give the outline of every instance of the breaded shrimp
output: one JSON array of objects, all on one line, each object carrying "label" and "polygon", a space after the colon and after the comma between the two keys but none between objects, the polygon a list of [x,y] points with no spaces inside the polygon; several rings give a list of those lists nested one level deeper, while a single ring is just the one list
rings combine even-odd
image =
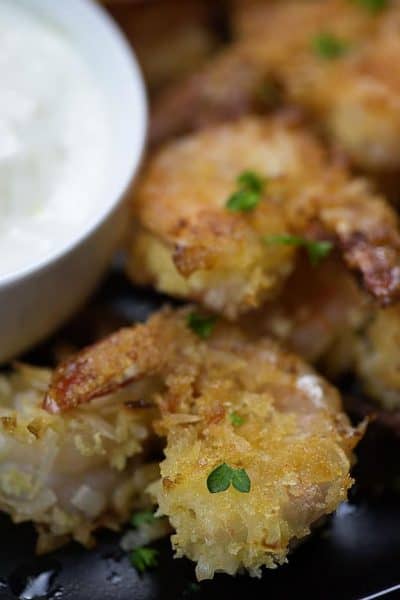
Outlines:
[{"label": "breaded shrimp", "polygon": [[304,50],[313,34],[328,30],[333,34],[341,38],[351,37],[361,39],[373,33],[379,25],[383,12],[372,13],[361,6],[362,1],[334,0],[327,0],[311,2],[307,0],[283,0],[255,1],[251,2],[234,0],[234,6],[232,12],[232,19],[233,35],[236,40],[242,40],[259,42],[264,35],[266,45],[284,52]]},{"label": "breaded shrimp", "polygon": [[[344,169],[330,162],[318,142],[303,129],[286,124],[278,119],[265,119],[253,117],[206,130],[167,145],[149,162],[137,191],[133,208],[136,224],[132,233],[130,246],[129,273],[136,283],[154,285],[157,289],[172,295],[193,299],[231,318],[259,306],[266,300],[277,296],[284,282],[293,269],[299,249],[285,244],[265,242],[265,237],[293,234],[304,237],[328,239],[335,243],[348,266],[360,275],[367,290],[384,304],[398,298],[400,289],[400,237],[396,215],[381,197],[373,194],[364,180],[350,178]],[[259,203],[253,210],[232,212],[226,205],[229,198],[237,189],[237,177],[249,171],[264,184]]]},{"label": "breaded shrimp", "polygon": [[[313,364],[317,363],[320,370],[332,378],[345,373],[352,373],[369,399],[374,400],[382,409],[391,411],[400,409],[400,304],[387,308],[379,308],[357,285],[354,279],[343,264],[336,256],[331,256],[317,267],[312,267],[304,257],[298,264],[276,300],[270,302],[240,319],[240,326],[255,335],[271,335],[282,342],[285,346]],[[390,426],[390,414],[386,419],[386,424]]]},{"label": "breaded shrimp", "polygon": [[93,544],[92,532],[99,527],[116,528],[129,517],[133,508],[145,500],[143,491],[147,484],[156,478],[157,465],[143,465],[143,451],[151,434],[151,422],[155,414],[151,408],[134,405],[135,396],[128,389],[79,407],[61,415],[52,415],[42,408],[45,392],[52,376],[51,371],[21,365],[13,374],[0,376],[0,510],[8,513],[16,523],[34,521],[39,533],[37,548],[39,552],[49,551],[72,538],[86,545]]},{"label": "breaded shrimp", "polygon": [[[268,78],[257,54],[243,45],[237,44],[222,51],[198,70],[186,78],[168,87],[154,99],[151,112],[149,140],[152,147],[156,147],[169,139],[219,123],[233,120],[247,114],[255,112],[263,112],[270,107],[270,99],[265,99],[263,93],[263,85]],[[279,91],[274,86],[272,100],[275,101]]]},{"label": "breaded shrimp", "polygon": [[[280,294],[276,300],[268,302],[260,308],[241,318],[240,326],[251,332],[272,336],[282,342],[284,346],[311,363],[328,362],[329,371],[341,372],[350,370],[353,365],[355,349],[354,336],[366,325],[377,310],[376,306],[357,284],[354,278],[338,256],[333,254],[318,266],[312,266],[307,257],[301,256],[292,274],[287,280]],[[335,351],[340,344],[339,357]]]},{"label": "breaded shrimp", "polygon": [[[217,571],[233,574],[244,568],[257,577],[262,566],[273,567],[284,562],[291,547],[310,533],[312,526],[345,499],[352,480],[349,474],[352,450],[361,433],[353,430],[342,411],[338,392],[299,359],[285,352],[269,339],[247,336],[236,327],[219,321],[205,336],[203,331],[192,332],[188,325],[192,308],[177,311],[167,310],[152,317],[147,324],[121,332],[72,359],[56,372],[48,392],[46,406],[64,411],[102,393],[103,381],[100,358],[109,343],[108,356],[117,352],[116,338],[120,335],[127,339],[129,330],[135,354],[127,351],[126,359],[131,361],[136,383],[143,402],[157,404],[161,415],[155,431],[166,438],[166,458],[161,465],[161,481],[151,489],[159,506],[159,513],[167,515],[176,532],[171,539],[178,556],[187,556],[197,563],[196,572],[199,579],[212,578]],[[232,485],[220,493],[212,493],[207,486],[208,476],[224,462],[227,470],[237,469],[246,480],[241,492]],[[131,380],[131,376],[114,361],[115,369],[113,378],[107,364],[107,389],[113,383],[117,389],[123,380]],[[158,355],[159,370],[143,370],[149,345],[142,342],[147,331],[151,345],[158,340],[151,352],[150,363]],[[76,379],[65,378],[65,373],[76,373]]]},{"label": "breaded shrimp", "polygon": [[[266,65],[274,63],[273,72],[280,80],[288,100],[304,107],[326,135],[343,149],[357,166],[374,172],[398,170],[400,163],[400,79],[398,69],[393,69],[400,52],[400,3],[394,0],[389,8],[373,14],[361,6],[362,2],[350,2],[346,0],[329,0],[315,3],[291,1],[264,5],[247,12],[244,18],[243,37],[252,45],[260,63],[264,60]],[[324,47],[324,40],[334,40],[338,49],[332,57]],[[276,47],[281,49],[281,55],[277,57]]]},{"label": "breaded shrimp", "polygon": [[400,306],[396,305],[390,308],[376,311],[367,325],[352,341],[352,346],[355,351],[355,359],[354,370],[359,379],[365,392],[379,403],[385,409],[392,410],[400,408],[400,354],[399,350],[400,338]]},{"label": "breaded shrimp", "polygon": [[373,12],[357,1],[341,0],[325,0],[321,2],[311,2],[304,0],[289,0],[280,2],[255,3],[239,12],[234,28],[238,39],[214,61],[186,80],[166,91],[154,105],[152,124],[152,139],[155,144],[169,136],[183,133],[213,122],[230,119],[253,111],[269,108],[269,101],[263,106],[262,97],[269,99],[271,88],[279,90],[281,104],[295,104],[331,142],[338,144],[358,167],[376,172],[397,171],[400,165],[400,80],[398,70],[394,67],[400,52],[400,1],[394,0],[380,11]]}]

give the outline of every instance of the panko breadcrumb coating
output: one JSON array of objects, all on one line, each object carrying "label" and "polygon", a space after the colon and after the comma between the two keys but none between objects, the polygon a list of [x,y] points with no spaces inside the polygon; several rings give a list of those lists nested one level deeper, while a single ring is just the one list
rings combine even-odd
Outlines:
[{"label": "panko breadcrumb coating", "polygon": [[306,256],[301,256],[292,274],[287,280],[278,298],[253,311],[240,319],[240,325],[255,334],[271,335],[289,349],[307,361],[336,373],[350,370],[353,366],[355,347],[355,334],[365,327],[377,310],[376,306],[358,285],[355,279],[337,255],[333,253],[317,266],[312,266]]},{"label": "panko breadcrumb coating", "polygon": [[271,96],[279,92],[279,104],[296,106],[333,142],[339,145],[357,166],[373,172],[398,171],[400,164],[400,86],[399,70],[395,68],[400,51],[400,2],[396,0],[386,3],[381,10],[374,11],[362,2],[346,0],[326,0],[319,2],[304,0],[282,0],[284,1],[244,4],[234,20],[236,43],[201,70],[165,92],[156,103],[153,113],[152,136],[154,144],[171,135],[178,135],[210,123],[228,119],[257,110],[270,109]]},{"label": "panko breadcrumb coating", "polygon": [[[242,13],[242,19],[238,26],[242,39],[252,45],[255,53],[260,53],[259,60],[265,59],[265,64],[276,59],[276,48],[280,48],[282,53],[274,70],[275,77],[279,73],[288,100],[304,107],[329,138],[344,149],[356,165],[372,171],[398,170],[400,163],[400,78],[398,70],[393,68],[400,53],[400,2],[393,0],[380,10],[373,11],[361,2],[344,0],[327,0],[323,2],[313,2],[290,0],[269,5],[261,4]],[[333,56],[324,52],[323,37],[338,40],[341,50]]]},{"label": "panko breadcrumb coating", "polygon": [[[384,410],[391,411],[400,409],[400,307],[398,303],[388,308],[379,308],[359,287],[338,256],[332,255],[317,267],[312,267],[305,257],[301,259],[276,300],[269,302],[240,319],[240,326],[254,335],[271,335],[304,359],[318,366],[323,373],[333,378],[346,372],[355,375],[362,390]],[[390,415],[385,421],[390,425]],[[392,423],[396,429],[396,420]]]},{"label": "panko breadcrumb coating", "polygon": [[[189,307],[178,311],[165,310],[154,316],[145,324],[119,332],[92,348],[93,363],[90,348],[65,363],[54,375],[48,391],[46,405],[51,410],[66,410],[99,395],[114,384],[117,389],[123,381],[135,379],[130,389],[137,389],[143,405],[155,403],[159,408],[161,416],[156,427],[158,434],[166,438],[166,458],[161,465],[161,480],[150,489],[159,506],[159,513],[167,516],[175,530],[172,542],[178,556],[187,556],[197,563],[196,571],[198,579],[212,578],[217,571],[233,574],[243,569],[258,577],[262,566],[273,567],[284,562],[290,549],[310,532],[313,525],[345,499],[352,480],[349,474],[353,448],[362,433],[351,428],[342,410],[338,393],[301,360],[285,352],[269,339],[244,334],[235,326],[219,321],[210,330],[193,332],[188,324],[193,309]],[[224,463],[235,469],[244,469],[250,481],[250,491],[240,492],[232,486],[220,493],[211,493],[207,487],[207,478],[214,469]],[[112,356],[118,346],[116,339],[121,336],[126,340],[129,334],[134,352],[127,350],[127,362],[122,368],[112,359],[106,366],[106,388],[101,370],[101,356]],[[130,373],[126,369],[129,359],[133,365]],[[109,364],[115,365],[113,377]],[[145,342],[146,332],[150,343]]]},{"label": "panko breadcrumb coating", "polygon": [[154,411],[128,404],[135,398],[128,389],[85,405],[61,415],[53,415],[42,408],[45,392],[51,379],[51,371],[21,365],[13,374],[0,376],[0,510],[9,514],[15,522],[33,521],[39,533],[37,548],[39,552],[49,551],[72,538],[88,546],[93,544],[92,532],[99,527],[115,528],[127,519],[135,506],[141,506],[146,499],[143,492],[146,486],[157,477],[157,465],[143,465],[142,453],[149,437]]},{"label": "panko breadcrumb coating", "polygon": [[[262,93],[265,76],[264,70],[260,67],[258,56],[243,45],[236,45],[223,50],[196,72],[166,89],[154,99],[151,112],[149,139],[152,147],[156,147],[169,139],[219,123],[234,120],[244,115],[255,112],[262,112],[271,107],[271,99],[265,99]],[[273,88],[273,105],[279,96],[277,89]]]},{"label": "panko breadcrumb coating", "polygon": [[375,312],[365,328],[354,337],[352,341],[353,352],[355,353],[355,360],[354,369],[366,393],[373,398],[385,409],[391,410],[400,409],[400,355],[399,351],[400,339],[400,306],[396,305],[387,309],[382,309]]},{"label": "panko breadcrumb coating", "polygon": [[[374,194],[364,180],[350,178],[346,170],[330,161],[315,138],[303,129],[280,120],[252,117],[209,129],[167,144],[150,161],[145,170],[133,202],[133,210],[136,221],[130,242],[129,274],[136,283],[152,285],[158,290],[172,295],[195,300],[213,310],[232,318],[259,306],[266,300],[276,296],[293,268],[299,249],[289,245],[265,243],[264,236],[294,234],[313,239],[328,239],[336,244],[348,266],[361,275],[365,288],[384,304],[397,298],[400,290],[400,237],[396,215],[383,198]],[[261,200],[253,210],[246,212],[232,212],[226,206],[228,198],[237,190],[237,177],[250,170],[265,182]]]}]

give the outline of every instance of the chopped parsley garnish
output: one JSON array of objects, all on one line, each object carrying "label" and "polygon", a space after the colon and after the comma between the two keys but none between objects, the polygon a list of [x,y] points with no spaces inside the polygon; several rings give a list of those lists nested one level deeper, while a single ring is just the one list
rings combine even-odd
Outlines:
[{"label": "chopped parsley garnish", "polygon": [[264,180],[261,176],[256,173],[252,171],[244,171],[238,176],[237,181],[238,185],[243,188],[256,193],[262,193],[264,188]]},{"label": "chopped parsley garnish", "polygon": [[299,236],[287,234],[283,234],[281,235],[276,235],[264,236],[263,241],[268,244],[279,244],[304,247],[308,254],[309,259],[312,265],[315,266],[330,253],[333,247],[333,243],[326,240],[320,241],[310,240]]},{"label": "chopped parsley garnish", "polygon": [[146,547],[140,547],[133,550],[130,556],[130,559],[133,566],[141,573],[148,569],[158,567],[158,551],[154,549]]},{"label": "chopped parsley garnish", "polygon": [[143,524],[150,524],[154,523],[157,519],[157,518],[152,511],[148,510],[143,510],[145,511],[141,511],[137,512],[132,516],[131,521],[132,526],[136,528]]},{"label": "chopped parsley garnish", "polygon": [[251,483],[249,477],[247,473],[244,469],[233,469],[232,480],[232,484],[234,488],[240,492],[245,493],[249,493],[251,488]]},{"label": "chopped parsley garnish", "polygon": [[252,171],[244,171],[238,176],[236,181],[238,188],[228,199],[226,203],[226,208],[233,212],[248,212],[254,209],[259,203],[262,197],[265,185],[265,180],[258,174]]},{"label": "chopped parsley garnish", "polygon": [[208,339],[212,333],[216,323],[217,319],[215,316],[206,316],[199,314],[195,312],[191,312],[187,317],[187,323],[188,327],[202,339]]},{"label": "chopped parsley garnish", "polygon": [[233,411],[229,416],[232,424],[234,427],[238,427],[242,425],[245,421],[244,417],[240,416],[237,412]]},{"label": "chopped parsley garnish", "polygon": [[388,4],[388,0],[355,0],[356,3],[369,11],[374,14],[379,12],[387,8]]},{"label": "chopped parsley garnish", "polygon": [[246,190],[240,190],[230,196],[226,205],[229,210],[233,212],[248,212],[252,210],[257,206],[259,202],[261,197],[259,193],[254,192]]},{"label": "chopped parsley garnish", "polygon": [[208,475],[207,482],[207,487],[210,493],[219,493],[227,490],[231,484],[238,491],[244,493],[249,493],[251,488],[251,483],[248,475],[244,469],[238,469],[230,467],[225,462],[217,467]]},{"label": "chopped parsley garnish", "polygon": [[335,59],[340,57],[345,54],[348,50],[349,46],[347,42],[331,34],[327,33],[322,33],[315,36],[312,40],[312,47],[315,53],[322,58],[327,59]]}]

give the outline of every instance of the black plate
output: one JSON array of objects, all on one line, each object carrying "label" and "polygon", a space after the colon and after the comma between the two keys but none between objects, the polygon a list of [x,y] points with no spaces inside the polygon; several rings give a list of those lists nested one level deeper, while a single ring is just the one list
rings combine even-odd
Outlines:
[{"label": "black plate", "polygon": [[[119,547],[120,536],[104,532],[98,535],[99,543],[95,550],[89,552],[74,543],[46,557],[34,557],[35,534],[30,524],[13,526],[7,517],[0,517],[0,598],[5,600],[19,598],[47,598],[53,600],[150,600],[190,598],[211,600],[224,598],[283,599],[360,600],[399,585],[398,589],[384,595],[391,598],[400,597],[400,489],[395,490],[400,481],[400,441],[378,425],[372,425],[358,450],[359,460],[355,468],[357,483],[348,502],[340,507],[323,528],[294,552],[288,564],[274,571],[265,571],[260,581],[242,575],[235,578],[219,575],[211,582],[195,583],[193,566],[189,561],[173,559],[168,539],[154,545],[160,550],[160,564],[157,569],[139,576]],[[106,281],[88,308],[49,342],[26,357],[36,364],[49,364],[62,347],[73,345],[81,346],[90,342],[108,329],[133,320],[142,320],[166,301],[160,296],[135,289],[116,271]]]}]

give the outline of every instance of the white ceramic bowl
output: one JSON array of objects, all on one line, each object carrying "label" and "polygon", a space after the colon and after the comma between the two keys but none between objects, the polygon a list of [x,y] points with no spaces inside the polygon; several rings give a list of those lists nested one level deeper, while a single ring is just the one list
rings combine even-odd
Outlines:
[{"label": "white ceramic bowl", "polygon": [[144,148],[147,125],[147,104],[142,76],[134,56],[117,27],[102,9],[91,0],[18,0],[31,8],[35,8],[74,38],[82,54],[93,71],[106,96],[111,122],[112,144],[107,185],[107,199],[98,204],[101,208],[84,229],[56,252],[30,267],[0,278],[0,363],[9,360],[50,334],[81,305],[93,289],[109,263],[128,217],[127,204],[124,199],[139,165]]}]

